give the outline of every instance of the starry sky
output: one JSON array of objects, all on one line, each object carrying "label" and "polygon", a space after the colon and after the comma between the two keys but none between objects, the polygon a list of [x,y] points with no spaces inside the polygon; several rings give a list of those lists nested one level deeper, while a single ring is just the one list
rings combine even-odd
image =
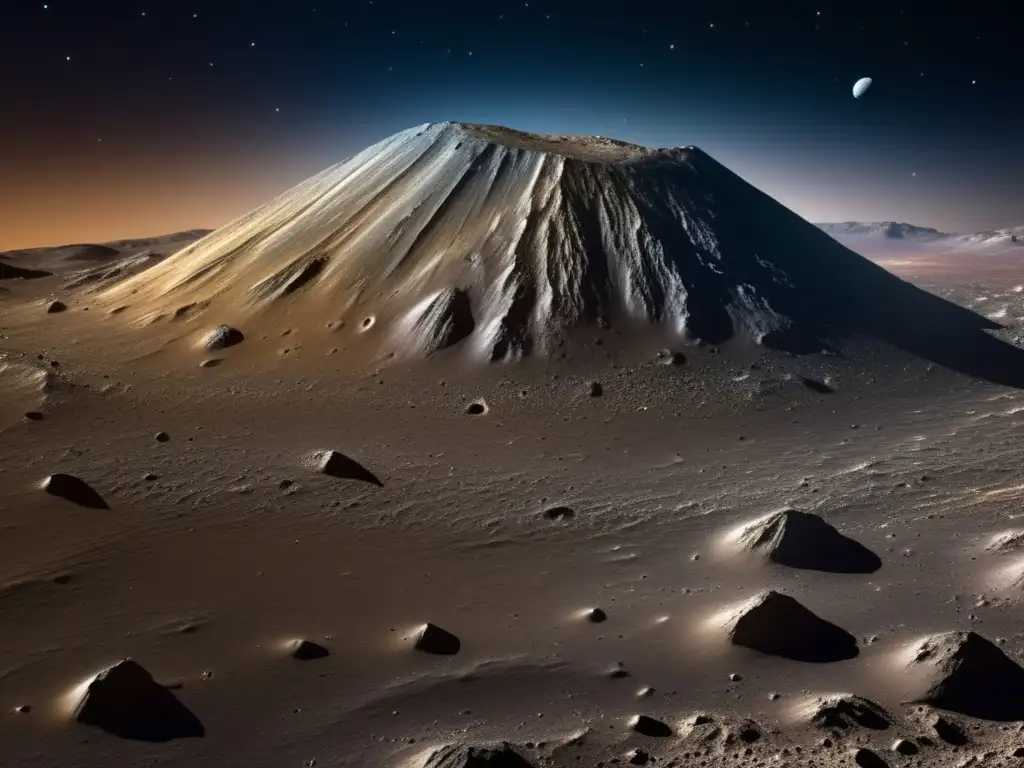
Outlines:
[{"label": "starry sky", "polygon": [[[1019,13],[1015,3],[792,0],[551,0],[410,2],[406,0],[52,0],[1,0],[0,25],[0,249],[133,237],[224,224],[319,171],[401,129],[438,120],[494,123],[536,132],[597,134],[655,146],[697,145],[810,221],[899,220],[959,233],[1024,224],[1024,74]],[[875,80],[867,95],[854,100],[851,85],[865,75]]]}]

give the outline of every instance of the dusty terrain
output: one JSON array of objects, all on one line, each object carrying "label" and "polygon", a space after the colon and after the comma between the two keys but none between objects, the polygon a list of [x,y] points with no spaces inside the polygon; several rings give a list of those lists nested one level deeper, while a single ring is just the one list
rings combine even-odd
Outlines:
[{"label": "dusty terrain", "polygon": [[[87,318],[85,305],[50,315],[42,308],[64,277],[9,281],[2,307],[5,393],[0,449],[3,484],[1,687],[5,765],[399,765],[438,745],[510,741],[534,765],[575,765],[650,757],[660,764],[854,765],[853,748],[869,747],[890,764],[998,764],[1024,745],[1017,723],[993,723],[912,703],[913,676],[899,656],[905,645],[937,631],[974,630],[1017,660],[1024,654],[1012,538],[995,552],[986,548],[994,536],[1016,527],[1022,495],[1017,434],[1024,424],[1024,395],[894,353],[871,367],[828,356],[779,358],[754,349],[691,350],[684,365],[647,364],[615,367],[616,351],[555,363],[527,363],[456,376],[433,363],[369,372],[347,371],[316,334],[298,338],[280,324],[221,354],[222,365],[201,369],[202,352],[148,354],[146,334],[119,329],[115,316]],[[67,697],[79,683],[127,656],[145,667],[202,723],[203,736],[151,742],[121,738],[70,718]],[[731,645],[714,617],[765,589],[777,589],[857,638],[857,657],[823,663],[786,659]],[[817,513],[881,560],[873,573],[830,573],[786,566],[721,544],[733,528],[786,507]],[[814,697],[835,693],[865,696],[888,714],[868,727],[813,724]],[[1013,327],[1024,310],[1016,294],[975,274],[976,284],[934,287],[998,312]],[[57,471],[74,474],[97,491],[110,509],[91,509],[45,493],[37,484]],[[341,450],[375,474],[383,485],[320,475],[306,457],[318,450]],[[414,631],[429,621],[462,641],[457,655],[434,655],[413,649]],[[630,718],[640,713],[665,723],[673,735],[648,737],[630,730]],[[289,640],[316,642],[330,653],[307,661],[290,658]],[[939,716],[965,730],[966,745],[950,745],[935,731]],[[892,751],[898,738],[915,742],[916,757]],[[586,616],[596,606],[607,614],[600,624]],[[483,397],[486,414],[464,412]],[[711,724],[691,725],[700,711]]]},{"label": "dusty terrain", "polygon": [[[923,348],[912,333],[905,348],[853,333],[833,349],[799,356],[737,338],[664,348],[664,338],[595,327],[578,333],[559,355],[531,355],[514,364],[467,364],[455,345],[424,360],[352,355],[360,329],[295,309],[232,314],[213,305],[147,324],[143,307],[121,308],[112,295],[150,270],[120,246],[83,265],[79,248],[4,256],[0,263],[52,273],[0,280],[0,608],[0,741],[4,766],[409,766],[413,768],[638,764],[685,766],[1017,765],[1023,752],[1024,627],[1018,612],[1024,573],[1019,434],[1024,424],[1024,392],[1014,388],[1021,353],[1008,346],[1024,323],[1024,270],[890,265],[979,316],[912,298],[945,318],[938,331],[970,326]],[[962,351],[944,352],[974,335],[1000,354],[996,373]],[[156,264],[187,239],[149,243]]]}]

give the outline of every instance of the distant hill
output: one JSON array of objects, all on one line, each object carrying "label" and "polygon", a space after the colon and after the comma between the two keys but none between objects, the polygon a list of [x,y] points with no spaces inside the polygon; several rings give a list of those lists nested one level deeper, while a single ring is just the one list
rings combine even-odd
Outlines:
[{"label": "distant hill", "polygon": [[918,226],[903,222],[849,222],[815,224],[822,230],[838,241],[852,248],[871,249],[897,248],[903,246],[927,246],[944,250],[958,250],[992,252],[999,252],[1018,247],[1024,247],[1024,226],[964,234],[942,232],[932,228]]}]

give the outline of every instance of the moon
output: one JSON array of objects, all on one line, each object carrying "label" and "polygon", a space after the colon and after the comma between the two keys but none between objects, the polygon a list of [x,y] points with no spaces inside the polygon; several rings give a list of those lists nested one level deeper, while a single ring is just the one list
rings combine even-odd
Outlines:
[{"label": "moon", "polygon": [[873,81],[870,77],[865,77],[858,80],[854,85],[852,91],[854,98],[860,98],[870,87]]}]

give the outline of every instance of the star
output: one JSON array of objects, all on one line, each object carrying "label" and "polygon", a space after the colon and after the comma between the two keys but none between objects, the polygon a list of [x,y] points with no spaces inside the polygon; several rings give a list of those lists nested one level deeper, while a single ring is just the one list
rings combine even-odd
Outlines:
[{"label": "star", "polygon": [[674,50],[675,46],[674,44],[670,44],[669,47],[670,50]]}]

